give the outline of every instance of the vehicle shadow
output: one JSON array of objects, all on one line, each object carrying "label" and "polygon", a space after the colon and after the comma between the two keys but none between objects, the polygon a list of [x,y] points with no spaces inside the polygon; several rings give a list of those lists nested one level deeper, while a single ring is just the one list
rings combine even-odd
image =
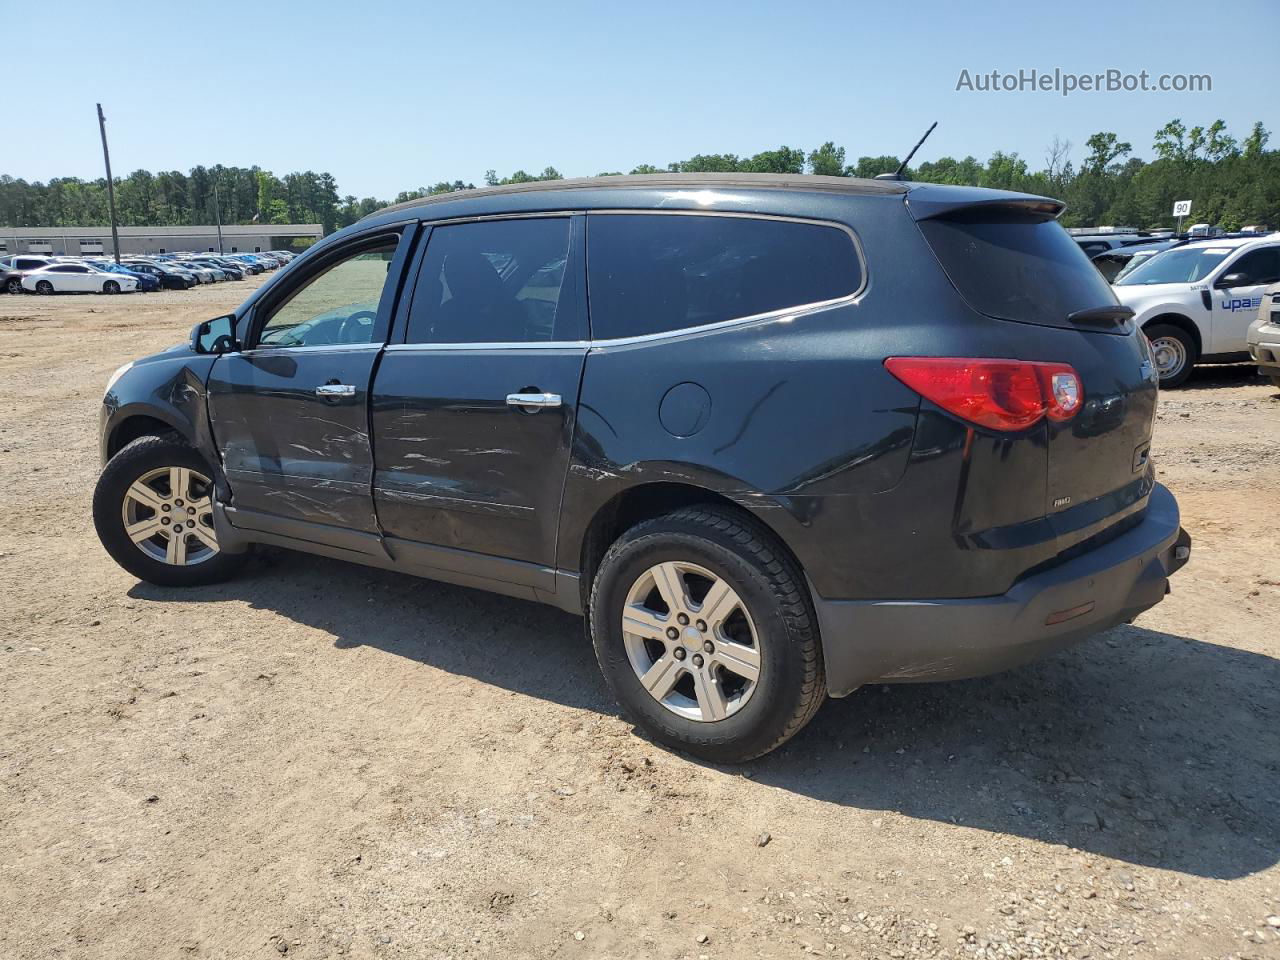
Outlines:
[{"label": "vehicle shadow", "polygon": [[[760,783],[850,808],[1022,836],[1138,864],[1216,878],[1245,877],[1280,861],[1280,661],[1263,655],[1133,626],[1124,625],[1044,662],[993,677],[940,684],[865,687],[846,699],[829,701],[809,727],[787,746],[740,769]],[[339,649],[364,645],[530,696],[615,716],[618,710],[588,655],[582,621],[550,607],[284,551],[265,551],[240,580],[200,590],[166,590],[139,583],[129,595],[158,602],[242,601],[329,633]]]},{"label": "vehicle shadow", "polygon": [[1227,364],[1205,365],[1194,367],[1185,383],[1168,391],[1169,397],[1183,391],[1269,385],[1268,380],[1257,372],[1257,366],[1252,362]]}]

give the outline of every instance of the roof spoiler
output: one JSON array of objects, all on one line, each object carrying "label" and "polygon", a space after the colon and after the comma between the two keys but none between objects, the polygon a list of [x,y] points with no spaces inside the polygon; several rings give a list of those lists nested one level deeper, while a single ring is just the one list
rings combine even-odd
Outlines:
[{"label": "roof spoiler", "polygon": [[980,218],[984,215],[1009,213],[1037,216],[1046,220],[1057,219],[1066,209],[1066,203],[1051,198],[992,190],[988,191],[972,188],[935,187],[930,186],[917,187],[908,194],[906,203],[911,214],[917,221],[941,218]]}]

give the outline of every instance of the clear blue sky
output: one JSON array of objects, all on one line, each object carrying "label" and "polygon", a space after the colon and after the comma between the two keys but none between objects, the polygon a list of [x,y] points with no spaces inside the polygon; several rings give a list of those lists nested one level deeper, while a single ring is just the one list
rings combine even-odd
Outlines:
[{"label": "clear blue sky", "polygon": [[[550,163],[568,177],[668,162],[703,152],[752,153],[784,144],[809,150],[829,138],[846,147],[849,156],[905,153],[932,119],[942,121],[916,160],[1016,150],[1038,169],[1054,135],[1072,141],[1077,163],[1090,133],[1109,129],[1149,157],[1153,131],[1175,115],[1191,125],[1222,118],[1239,138],[1259,119],[1280,138],[1280,97],[1273,48],[1280,31],[1280,2],[1058,3],[862,3],[651,2],[640,4],[536,3],[404,4],[311,0],[305,3],[134,6],[116,15],[109,6],[60,3],[27,32],[21,7],[4,1],[8,119],[0,136],[0,172],[29,179],[102,176],[94,101],[104,102],[116,175],[217,163],[332,172],[343,194],[384,197],[442,179],[480,181],[486,169],[538,171]],[[1084,73],[1108,69],[1211,73],[1210,93],[978,93],[955,91],[962,67],[976,73],[1034,68]],[[217,101],[218,90],[238,91],[239,102]]]}]

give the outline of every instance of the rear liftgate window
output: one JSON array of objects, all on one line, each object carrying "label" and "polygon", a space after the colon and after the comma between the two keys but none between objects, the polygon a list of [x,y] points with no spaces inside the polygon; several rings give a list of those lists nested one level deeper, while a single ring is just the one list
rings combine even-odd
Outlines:
[{"label": "rear liftgate window", "polygon": [[842,229],[812,223],[709,215],[592,214],[588,226],[588,284],[593,338],[614,339],[695,327],[838,299],[854,294],[862,284],[862,268],[852,236]]},{"label": "rear liftgate window", "polygon": [[1069,313],[1117,303],[1108,283],[1057,221],[1026,212],[973,208],[942,218],[923,220],[919,226],[953,284],[973,308],[991,317],[1044,325],[1069,326]]}]

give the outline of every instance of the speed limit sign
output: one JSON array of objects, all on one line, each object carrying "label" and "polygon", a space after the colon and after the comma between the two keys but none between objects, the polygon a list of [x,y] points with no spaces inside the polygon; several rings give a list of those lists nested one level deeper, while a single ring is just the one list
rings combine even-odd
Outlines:
[{"label": "speed limit sign", "polygon": [[1183,217],[1190,214],[1192,200],[1181,200],[1174,203],[1172,215],[1176,217]]}]

